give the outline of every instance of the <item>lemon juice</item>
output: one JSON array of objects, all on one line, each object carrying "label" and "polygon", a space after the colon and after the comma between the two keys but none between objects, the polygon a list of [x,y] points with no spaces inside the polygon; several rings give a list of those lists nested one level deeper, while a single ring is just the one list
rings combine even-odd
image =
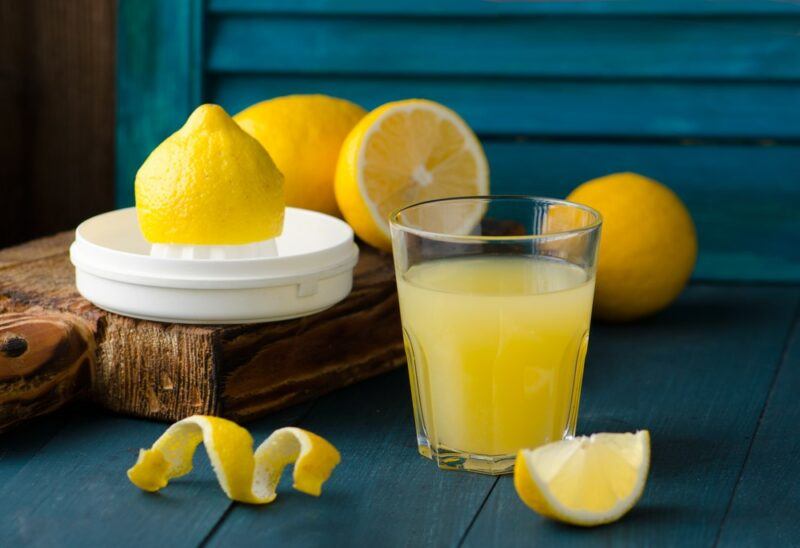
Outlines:
[{"label": "lemon juice", "polygon": [[574,433],[585,354],[587,347],[595,277],[588,271],[565,261],[546,257],[481,255],[473,257],[441,259],[419,264],[397,274],[402,319],[421,452],[446,466],[448,455],[455,459],[467,455],[512,458],[518,449],[537,446]]}]

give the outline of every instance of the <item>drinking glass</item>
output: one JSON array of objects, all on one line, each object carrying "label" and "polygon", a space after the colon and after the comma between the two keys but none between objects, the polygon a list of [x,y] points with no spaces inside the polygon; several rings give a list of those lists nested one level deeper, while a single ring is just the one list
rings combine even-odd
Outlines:
[{"label": "drinking glass", "polygon": [[574,435],[589,334],[601,216],[589,207],[561,200],[523,196],[449,198],[422,202],[400,209],[390,217],[395,267],[419,451],[443,468],[498,474],[512,472],[516,451]]}]

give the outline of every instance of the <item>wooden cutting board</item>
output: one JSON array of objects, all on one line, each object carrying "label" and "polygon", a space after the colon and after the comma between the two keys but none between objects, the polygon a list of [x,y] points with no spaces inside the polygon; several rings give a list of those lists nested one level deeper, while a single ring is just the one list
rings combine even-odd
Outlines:
[{"label": "wooden cutting board", "polygon": [[135,320],[98,309],[78,294],[67,250],[75,235],[71,231],[0,251],[0,431],[28,418],[50,412],[84,394],[108,409],[137,416],[174,421],[193,414],[213,414],[242,421],[311,398],[404,364],[403,344],[391,257],[362,245],[351,295],[332,309],[308,317],[275,323],[228,326],[192,326]]}]

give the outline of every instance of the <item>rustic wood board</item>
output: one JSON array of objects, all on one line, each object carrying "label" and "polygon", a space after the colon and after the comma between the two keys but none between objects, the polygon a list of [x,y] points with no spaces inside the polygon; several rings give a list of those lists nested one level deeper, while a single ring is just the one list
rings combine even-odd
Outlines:
[{"label": "rustic wood board", "polygon": [[391,258],[363,245],[351,295],[333,308],[306,318],[273,323],[235,326],[190,326],[131,319],[97,309],[77,293],[68,252],[73,233],[65,233],[0,251],[0,428],[53,410],[86,391],[93,400],[114,411],[156,419],[175,420],[194,414],[214,414],[243,421],[395,368],[405,361]]}]

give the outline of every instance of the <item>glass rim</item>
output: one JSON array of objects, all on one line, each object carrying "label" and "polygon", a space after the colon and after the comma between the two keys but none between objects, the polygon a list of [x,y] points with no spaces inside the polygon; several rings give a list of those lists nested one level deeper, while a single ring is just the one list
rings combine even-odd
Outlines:
[{"label": "glass rim", "polygon": [[[509,241],[513,242],[558,239],[580,235],[598,229],[602,226],[603,220],[601,213],[592,207],[563,199],[519,194],[503,194],[499,195],[474,195],[439,198],[417,202],[396,209],[389,216],[389,223],[391,227],[423,237],[431,239],[472,243]],[[562,205],[587,212],[594,220],[585,226],[543,234],[503,235],[482,235],[458,234],[426,230],[409,226],[400,221],[399,217],[403,212],[417,207],[444,202],[465,202],[468,201],[505,201],[538,202]]]}]

